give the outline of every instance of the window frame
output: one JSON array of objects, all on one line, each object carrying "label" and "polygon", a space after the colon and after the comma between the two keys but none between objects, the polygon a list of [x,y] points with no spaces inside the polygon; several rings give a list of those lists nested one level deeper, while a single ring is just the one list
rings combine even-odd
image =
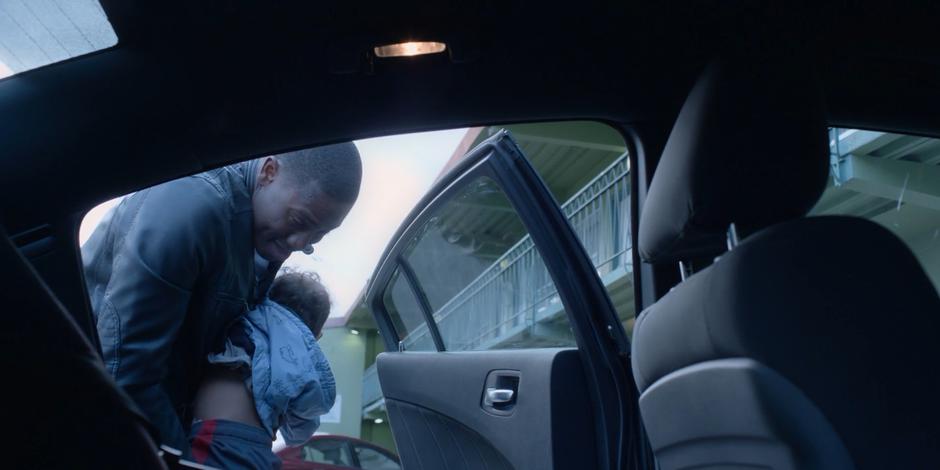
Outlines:
[{"label": "window frame", "polygon": [[[421,286],[413,269],[403,253],[399,253],[397,257],[398,267],[403,278],[410,288],[425,319],[425,323],[429,331],[437,351],[441,352],[446,351],[446,346],[443,341],[438,325],[433,316],[433,309],[422,286]],[[390,288],[391,284],[388,284],[383,292],[383,296]],[[399,337],[400,342],[405,338]]]}]

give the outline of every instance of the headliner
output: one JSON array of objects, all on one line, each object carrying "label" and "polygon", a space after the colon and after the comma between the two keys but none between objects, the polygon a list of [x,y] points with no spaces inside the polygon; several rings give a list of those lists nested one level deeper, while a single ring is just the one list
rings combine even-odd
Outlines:
[{"label": "headliner", "polygon": [[[0,80],[0,115],[8,117],[0,132],[4,162],[2,217],[11,232],[88,208],[102,200],[162,181],[266,153],[355,138],[501,122],[591,118],[628,124],[651,123],[666,132],[699,69],[717,52],[730,49],[756,52],[781,47],[808,51],[815,60],[825,83],[830,120],[833,124],[940,135],[940,64],[933,35],[940,13],[940,5],[913,7],[846,1],[804,7],[752,1],[642,2],[579,2],[556,6],[527,1],[447,2],[422,7],[419,2],[384,2],[376,6],[346,5],[341,2],[272,2],[103,0],[103,5],[120,39],[117,47]],[[453,51],[453,61],[443,55],[368,64],[362,54],[374,45],[408,38],[445,39]]]}]

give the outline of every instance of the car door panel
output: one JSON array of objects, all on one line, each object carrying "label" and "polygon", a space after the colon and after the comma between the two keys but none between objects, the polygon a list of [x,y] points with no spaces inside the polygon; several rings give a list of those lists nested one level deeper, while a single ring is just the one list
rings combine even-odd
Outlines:
[{"label": "car door panel", "polygon": [[[399,455],[405,468],[439,469],[594,468],[594,452],[582,452],[585,448],[592,449],[594,433],[590,403],[578,350],[566,348],[498,351],[382,353],[377,360],[380,380],[394,435],[409,436],[408,442],[398,444]],[[518,372],[518,385],[515,391],[515,403],[510,414],[494,414],[484,409],[487,378],[496,363],[503,370]]]},{"label": "car door panel", "polygon": [[393,427],[394,432],[403,432],[409,436],[408,444],[403,452],[402,460],[407,468],[471,469],[476,468],[484,468],[498,470],[508,470],[513,468],[492,444],[478,433],[456,421],[426,408],[395,400],[391,400],[386,403],[390,419],[396,423]]}]

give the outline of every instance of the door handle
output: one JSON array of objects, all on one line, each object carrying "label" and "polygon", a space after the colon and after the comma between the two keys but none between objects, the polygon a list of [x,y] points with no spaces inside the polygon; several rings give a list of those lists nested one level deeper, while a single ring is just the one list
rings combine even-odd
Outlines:
[{"label": "door handle", "polygon": [[511,402],[516,391],[509,389],[504,389],[488,388],[486,392],[487,404],[493,405],[494,404],[503,404]]},{"label": "door handle", "polygon": [[518,394],[521,375],[520,371],[516,370],[493,370],[488,373],[484,383],[480,405],[485,412],[500,416],[507,416],[512,415],[518,401]]}]

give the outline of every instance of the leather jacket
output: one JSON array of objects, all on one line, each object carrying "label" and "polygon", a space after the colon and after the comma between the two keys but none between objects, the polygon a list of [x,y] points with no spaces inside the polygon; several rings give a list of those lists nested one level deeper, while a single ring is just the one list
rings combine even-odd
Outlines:
[{"label": "leather jacket", "polygon": [[159,431],[161,442],[189,453],[187,435],[193,398],[205,371],[207,354],[223,348],[225,330],[261,300],[280,264],[272,262],[264,273],[255,274],[251,197],[258,160],[225,167],[165,183],[131,194],[112,210],[82,247],[83,267],[106,368]]}]

